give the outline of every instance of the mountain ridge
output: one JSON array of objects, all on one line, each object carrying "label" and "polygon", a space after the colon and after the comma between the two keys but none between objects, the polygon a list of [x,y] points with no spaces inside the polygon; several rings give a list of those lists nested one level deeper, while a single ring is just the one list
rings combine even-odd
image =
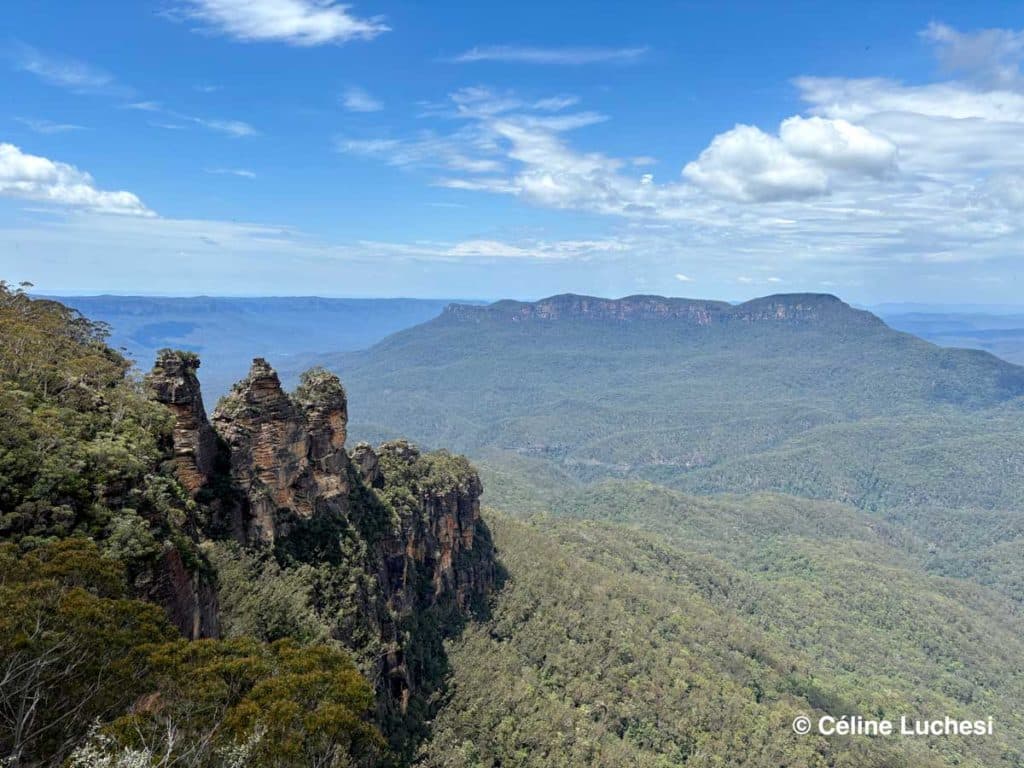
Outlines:
[{"label": "mountain ridge", "polygon": [[883,324],[879,318],[868,311],[855,309],[832,294],[800,293],[767,295],[736,304],[723,301],[641,294],[627,296],[615,299],[568,293],[527,302],[505,299],[486,305],[452,303],[445,307],[440,319],[475,322],[498,319],[515,322],[568,320],[572,319],[629,321],[680,320],[699,327],[731,322],[759,322],[772,321],[804,323],[838,319],[859,324]]}]

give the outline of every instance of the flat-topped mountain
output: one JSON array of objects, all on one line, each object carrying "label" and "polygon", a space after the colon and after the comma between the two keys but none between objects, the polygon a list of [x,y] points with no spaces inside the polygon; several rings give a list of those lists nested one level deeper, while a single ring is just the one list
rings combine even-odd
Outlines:
[{"label": "flat-topped mountain", "polygon": [[527,321],[590,320],[632,321],[675,320],[699,326],[740,322],[745,323],[770,321],[793,322],[840,321],[850,323],[877,323],[882,322],[868,312],[856,310],[831,294],[779,294],[756,299],[736,305],[720,301],[665,297],[652,295],[636,295],[615,299],[610,299],[572,294],[563,294],[531,302],[504,300],[488,305],[451,304],[445,308],[444,317],[473,322],[489,320],[520,322]]},{"label": "flat-topped mountain", "polygon": [[452,306],[439,318],[391,336],[365,352],[324,358],[322,362],[342,374],[359,408],[352,411],[352,434],[377,439],[400,435],[465,451],[497,473],[486,483],[496,502],[503,491],[534,494],[540,486],[614,478],[638,478],[693,492],[777,491],[844,502],[869,510],[911,509],[921,534],[937,541],[962,523],[938,522],[945,510],[986,510],[985,515],[1014,515],[1024,504],[1024,369],[980,351],[942,348],[891,328],[876,317],[826,294],[774,295],[739,304],[654,297],[612,299],[562,295],[532,303],[504,301],[484,307]]}]

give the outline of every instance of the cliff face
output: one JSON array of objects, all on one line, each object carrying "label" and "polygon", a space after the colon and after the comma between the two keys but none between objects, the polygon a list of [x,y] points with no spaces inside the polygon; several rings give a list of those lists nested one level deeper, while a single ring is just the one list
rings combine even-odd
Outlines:
[{"label": "cliff face", "polygon": [[[375,450],[366,444],[357,445],[350,456],[345,450],[348,416],[345,392],[336,376],[320,369],[307,372],[295,393],[285,393],[274,370],[262,359],[255,359],[249,373],[217,406],[210,424],[205,417],[193,359],[169,354],[160,357],[149,379],[156,398],[175,413],[174,450],[178,478],[211,511],[208,537],[228,537],[247,548],[274,553],[284,563],[327,566],[350,580],[356,593],[345,595],[345,610],[327,593],[319,596],[317,609],[332,620],[336,639],[354,646],[356,636],[374,635],[380,663],[378,672],[399,709],[404,710],[419,684],[416,666],[408,661],[410,644],[418,641],[402,628],[427,611],[449,619],[463,617],[486,597],[493,584],[495,568],[489,534],[480,517],[481,480],[466,460],[446,453],[424,454],[405,441],[387,443]],[[178,578],[179,589],[171,594],[168,607],[200,635],[205,624],[189,611],[187,579]]]},{"label": "cliff face", "polygon": [[[463,611],[469,610],[478,598],[487,594],[493,585],[494,567],[490,545],[481,522],[480,511],[481,484],[478,475],[465,458],[444,453],[424,455],[410,443],[401,440],[384,443],[371,461],[362,466],[376,464],[385,496],[398,513],[398,525],[381,540],[382,552],[387,563],[392,607],[398,611],[415,610],[417,602]],[[423,579],[423,589],[417,593],[416,578]]]},{"label": "cliff face", "polygon": [[156,400],[165,405],[174,415],[174,449],[177,478],[189,492],[194,493],[209,481],[213,473],[217,447],[216,436],[207,418],[196,373],[200,362],[195,356],[164,349],[158,356],[148,380]]},{"label": "cliff face", "polygon": [[262,358],[253,361],[249,375],[235,386],[214,411],[213,420],[217,432],[229,447],[231,481],[240,493],[240,507],[230,516],[232,533],[240,543],[273,545],[279,538],[288,536],[297,522],[311,519],[318,509],[344,516],[349,488],[347,475],[348,459],[344,449],[347,420],[347,406],[344,393],[336,377],[323,376],[311,382],[294,399],[283,391],[276,373]]},{"label": "cliff face", "polygon": [[487,320],[515,322],[572,320],[629,321],[675,321],[685,325],[700,326],[733,323],[783,322],[802,323],[825,322],[839,317],[845,322],[881,324],[880,320],[869,313],[853,309],[834,296],[827,294],[782,294],[758,299],[735,305],[723,302],[639,295],[616,299],[608,299],[570,294],[565,294],[532,302],[500,301],[490,305],[474,305],[452,304],[447,307],[443,317],[464,322],[481,322]]}]

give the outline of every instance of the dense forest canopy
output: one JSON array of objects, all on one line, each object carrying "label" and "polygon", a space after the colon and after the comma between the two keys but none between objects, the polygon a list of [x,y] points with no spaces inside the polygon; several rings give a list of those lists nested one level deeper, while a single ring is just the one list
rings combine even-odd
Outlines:
[{"label": "dense forest canopy", "polygon": [[[152,766],[607,766],[1010,767],[1024,760],[1024,626],[1018,493],[1019,370],[988,357],[942,352],[875,322],[746,328],[698,336],[667,325],[459,323],[447,318],[404,333],[345,363],[346,387],[325,369],[312,370],[289,395],[262,359],[204,421],[192,353],[164,351],[148,379],[106,345],[106,329],[64,306],[0,286],[0,676],[0,747],[11,766]],[[794,716],[825,715],[992,717],[998,726],[992,737],[887,740],[795,735]],[[347,428],[371,437],[365,414],[373,414],[380,437],[412,434],[432,446],[450,440],[479,460],[492,506],[477,518],[481,481],[468,459],[442,451],[426,454],[404,440],[343,448]]]}]

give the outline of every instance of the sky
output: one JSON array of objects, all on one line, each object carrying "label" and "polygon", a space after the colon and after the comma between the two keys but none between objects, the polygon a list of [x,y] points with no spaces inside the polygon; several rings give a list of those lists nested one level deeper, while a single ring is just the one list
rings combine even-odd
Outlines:
[{"label": "sky", "polygon": [[829,292],[860,304],[895,302],[1024,304],[1024,17],[1017,2],[547,2],[486,3],[302,0],[35,0],[5,7],[0,56],[0,278],[53,294],[392,296],[531,299],[562,292],[617,296],[641,293],[741,300],[770,293]]}]

